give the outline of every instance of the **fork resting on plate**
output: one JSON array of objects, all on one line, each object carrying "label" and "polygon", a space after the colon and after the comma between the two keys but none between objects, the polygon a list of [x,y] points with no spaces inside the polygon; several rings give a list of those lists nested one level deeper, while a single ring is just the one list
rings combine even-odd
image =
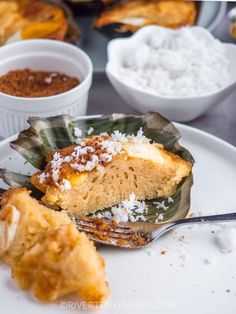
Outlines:
[{"label": "fork resting on plate", "polygon": [[119,224],[113,221],[108,221],[104,219],[88,217],[82,218],[72,217],[76,224],[79,231],[83,231],[94,241],[101,244],[131,249],[136,249],[141,248],[153,242],[169,231],[176,227],[189,224],[210,223],[216,223],[236,220],[236,213],[230,213],[224,214],[206,216],[189,218],[182,219],[170,222],[162,223],[159,224],[139,222],[135,223],[123,223]]}]

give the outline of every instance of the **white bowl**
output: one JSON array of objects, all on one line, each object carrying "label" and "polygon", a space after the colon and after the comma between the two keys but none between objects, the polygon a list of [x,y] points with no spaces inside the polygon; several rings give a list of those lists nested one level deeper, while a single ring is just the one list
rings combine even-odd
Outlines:
[{"label": "white bowl", "polygon": [[28,40],[7,45],[0,48],[0,76],[1,76],[12,70],[28,68],[32,70],[49,71],[55,71],[67,74],[67,75],[77,77],[81,83],[74,88],[64,93],[53,96],[37,98],[28,98],[11,96],[0,92],[0,136],[7,137],[20,131],[27,126],[26,122],[29,116],[38,116],[43,117],[54,116],[60,114],[68,114],[80,116],[85,115],[87,110],[88,92],[91,86],[93,68],[90,58],[80,49],[70,44],[62,42],[50,40]]},{"label": "white bowl", "polygon": [[[236,84],[236,45],[230,44],[224,44],[230,63],[230,67],[233,77],[233,82],[229,85],[222,88],[216,92],[202,96],[178,98],[172,97],[159,96],[153,93],[143,91],[135,87],[130,86],[122,81],[117,73],[119,68],[121,66],[126,54],[141,43],[145,42],[149,38],[152,32],[156,32],[163,28],[158,26],[146,26],[141,29],[132,36],[124,39],[115,39],[110,41],[107,48],[108,56],[108,62],[106,68],[106,73],[112,85],[124,100],[132,107],[142,113],[150,111],[158,111],[167,118],[171,120],[182,122],[190,121],[195,119],[207,111],[213,106],[217,105],[230,95],[235,90]],[[214,38],[209,31],[200,27],[191,27],[191,31],[200,37],[205,36],[209,42]],[[169,30],[168,31],[173,32],[173,30]]]}]

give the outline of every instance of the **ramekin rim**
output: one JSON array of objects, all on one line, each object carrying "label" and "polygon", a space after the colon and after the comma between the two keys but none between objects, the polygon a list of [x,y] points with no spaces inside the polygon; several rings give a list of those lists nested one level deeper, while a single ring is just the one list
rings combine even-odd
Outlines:
[{"label": "ramekin rim", "polygon": [[44,102],[48,100],[55,100],[59,98],[63,97],[83,89],[86,85],[86,84],[90,87],[92,83],[93,64],[89,56],[81,49],[80,48],[69,43],[59,41],[55,41],[50,39],[30,39],[32,40],[28,40],[12,43],[11,43],[1,48],[2,49],[10,50],[9,49],[19,45],[23,45],[27,46],[29,44],[34,44],[47,43],[51,45],[60,46],[66,46],[73,50],[79,52],[81,54],[88,66],[88,72],[83,80],[78,85],[67,91],[59,94],[50,96],[42,97],[25,97],[15,96],[0,92],[0,96],[2,96],[9,99],[17,101],[24,101],[26,105],[32,105],[32,102]]}]

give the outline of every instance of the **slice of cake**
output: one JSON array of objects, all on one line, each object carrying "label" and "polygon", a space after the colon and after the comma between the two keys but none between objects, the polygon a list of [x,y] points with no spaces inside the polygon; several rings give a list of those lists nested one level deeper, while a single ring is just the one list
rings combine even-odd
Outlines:
[{"label": "slice of cake", "polygon": [[85,233],[78,232],[75,225],[70,219],[65,212],[57,212],[47,208],[31,197],[25,188],[15,189],[10,190],[2,197],[2,209],[0,212],[0,259],[12,268],[12,274],[19,284],[22,289],[32,289],[35,296],[42,301],[51,301],[73,292],[77,292],[85,301],[96,303],[101,303],[107,298],[109,289],[105,278],[104,267],[104,262],[102,258],[98,253],[92,241],[89,240]]},{"label": "slice of cake", "polygon": [[118,204],[129,197],[133,192],[138,200],[153,199],[159,197],[167,197],[173,194],[181,180],[190,174],[192,165],[179,157],[165,150],[162,145],[153,143],[153,145],[143,134],[141,129],[136,136],[127,136],[116,131],[111,135],[103,134],[96,136],[87,137],[78,141],[78,145],[68,147],[47,156],[47,165],[44,171],[35,173],[31,179],[32,184],[34,185],[44,193],[43,201],[47,204],[65,209],[71,214],[82,215],[86,214]]}]

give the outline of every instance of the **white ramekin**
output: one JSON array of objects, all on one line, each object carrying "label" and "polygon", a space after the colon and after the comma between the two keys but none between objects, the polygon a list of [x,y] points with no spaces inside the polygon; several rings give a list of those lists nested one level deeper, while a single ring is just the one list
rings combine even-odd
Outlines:
[{"label": "white ramekin", "polygon": [[1,76],[12,70],[23,69],[28,68],[32,70],[49,71],[55,71],[67,74],[67,75],[77,77],[81,83],[76,87],[64,93],[53,96],[37,98],[32,98],[16,97],[0,93],[0,136],[7,137],[24,129],[27,125],[26,120],[31,116],[38,116],[43,117],[54,116],[60,114],[68,114],[80,116],[85,115],[87,110],[88,92],[91,86],[92,80],[93,67],[90,59],[82,50],[75,46],[62,42],[50,40],[28,40],[10,44],[0,48],[0,76]]}]

